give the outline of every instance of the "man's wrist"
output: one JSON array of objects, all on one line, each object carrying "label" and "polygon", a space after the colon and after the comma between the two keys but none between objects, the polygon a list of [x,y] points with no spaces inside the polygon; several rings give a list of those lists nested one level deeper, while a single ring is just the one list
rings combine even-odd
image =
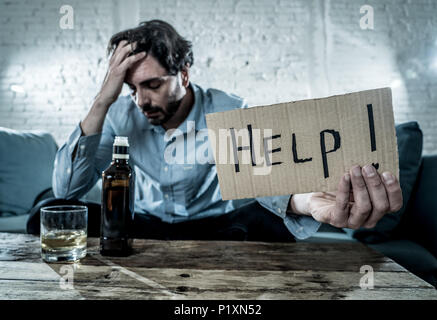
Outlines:
[{"label": "man's wrist", "polygon": [[106,99],[100,96],[100,94],[98,94],[95,99],[93,105],[94,108],[98,109],[102,109],[106,111],[110,108],[109,107],[117,100],[114,100]]},{"label": "man's wrist", "polygon": [[292,213],[300,215],[304,215],[311,216],[311,214],[309,208],[309,202],[311,194],[312,193],[307,193],[303,194],[295,194],[291,196],[287,210],[288,213]]}]

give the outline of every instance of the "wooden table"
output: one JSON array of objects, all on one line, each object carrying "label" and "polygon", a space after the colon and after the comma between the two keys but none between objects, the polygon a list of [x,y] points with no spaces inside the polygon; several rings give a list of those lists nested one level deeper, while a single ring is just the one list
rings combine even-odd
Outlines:
[{"label": "wooden table", "polygon": [[[98,252],[98,238],[88,238],[88,256],[76,264],[47,264],[41,260],[39,237],[22,234],[0,233],[0,299],[225,299],[437,299],[437,290],[393,261],[359,243],[279,243],[212,241],[163,241],[134,239],[134,255],[126,258],[114,258],[102,257]],[[364,289],[360,288],[360,279],[365,275],[359,272],[363,265],[372,266],[374,273],[374,289]],[[66,281],[72,274],[72,281]]]}]

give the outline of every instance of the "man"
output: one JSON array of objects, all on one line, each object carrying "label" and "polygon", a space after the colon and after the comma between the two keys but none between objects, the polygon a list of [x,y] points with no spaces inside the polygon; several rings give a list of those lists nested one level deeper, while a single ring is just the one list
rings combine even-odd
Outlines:
[{"label": "man", "polygon": [[[402,195],[399,183],[391,173],[386,172],[381,175],[370,165],[363,167],[355,166],[341,178],[336,193],[316,193],[227,201],[221,200],[215,165],[210,163],[184,164],[184,158],[169,165],[165,155],[168,145],[177,142],[180,135],[185,137],[194,131],[206,128],[205,114],[247,107],[244,101],[236,96],[212,89],[206,90],[190,82],[190,68],[194,62],[190,42],[184,39],[168,23],[158,20],[142,22],[138,27],[118,33],[111,38],[107,51],[112,54],[104,83],[85,119],[81,121],[68,140],[60,149],[56,157],[53,179],[53,190],[57,198],[78,199],[92,187],[111,161],[112,143],[116,135],[129,137],[130,146],[130,161],[136,172],[134,233],[135,237],[170,239],[223,239],[277,241],[293,241],[295,237],[303,240],[317,231],[321,222],[336,226],[356,229],[360,227],[371,228],[387,213],[399,210],[402,205]],[[130,96],[119,96],[124,82],[132,89]],[[196,139],[196,151],[209,144],[206,136],[203,140]],[[188,148],[182,157],[188,157],[195,149]]]}]

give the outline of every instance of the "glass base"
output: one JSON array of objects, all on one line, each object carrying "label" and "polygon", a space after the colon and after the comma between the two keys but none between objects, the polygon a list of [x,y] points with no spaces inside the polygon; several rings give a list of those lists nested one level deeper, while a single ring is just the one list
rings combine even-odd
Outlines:
[{"label": "glass base", "polygon": [[87,249],[78,248],[73,250],[56,252],[57,251],[50,251],[42,250],[41,255],[42,259],[47,262],[54,263],[77,262],[81,259],[85,257],[87,253]]}]

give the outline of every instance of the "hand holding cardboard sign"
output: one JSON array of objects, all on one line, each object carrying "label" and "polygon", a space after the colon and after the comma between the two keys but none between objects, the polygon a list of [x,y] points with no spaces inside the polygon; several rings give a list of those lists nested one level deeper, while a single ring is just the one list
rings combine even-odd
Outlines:
[{"label": "hand holding cardboard sign", "polygon": [[345,172],[355,165],[373,164],[379,172],[389,171],[399,178],[398,156],[391,91],[390,87],[346,94],[338,96],[226,111],[206,115],[209,136],[214,154],[222,198],[226,200],[327,191],[337,190],[338,182]]},{"label": "hand holding cardboard sign", "polygon": [[289,208],[294,213],[310,215],[316,220],[320,222],[330,224],[336,227],[345,228],[357,229],[361,227],[369,228],[373,228],[380,219],[387,213],[398,211],[402,206],[402,193],[399,182],[394,175],[388,172],[384,172],[381,177],[372,165],[367,165],[362,168],[356,166],[352,167],[349,173],[344,174],[339,183],[337,191],[333,193],[329,192],[318,192],[303,194],[296,194],[291,197]]}]

